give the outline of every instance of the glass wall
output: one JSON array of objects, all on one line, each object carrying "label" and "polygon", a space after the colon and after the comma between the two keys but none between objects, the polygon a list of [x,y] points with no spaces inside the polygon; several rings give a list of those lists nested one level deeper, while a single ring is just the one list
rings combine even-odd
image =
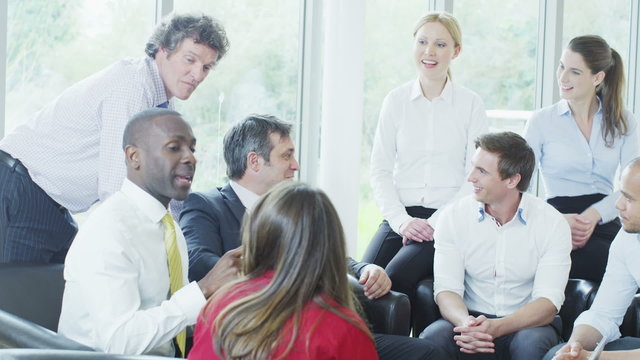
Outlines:
[{"label": "glass wall", "polygon": [[536,1],[524,0],[503,1],[499,0],[454,0],[453,14],[460,22],[463,46],[460,56],[452,63],[453,80],[476,92],[483,98],[489,119],[491,130],[509,130],[521,133],[525,123],[534,107],[535,98],[536,57],[538,21],[538,5]]},{"label": "glass wall", "polygon": [[365,19],[365,66],[363,135],[362,142],[362,160],[360,172],[361,177],[359,211],[357,257],[360,258],[382,219],[380,212],[372,196],[371,188],[369,183],[371,150],[379,113],[382,102],[387,93],[406,82],[413,79],[418,75],[412,60],[413,52],[413,28],[415,23],[421,15],[427,12],[427,2],[423,0],[410,0],[394,2],[383,0],[367,0]]},{"label": "glass wall", "polygon": [[67,87],[118,60],[125,57],[136,57],[145,56],[144,48],[153,26],[154,3],[146,0],[8,0],[6,107],[6,118],[5,134],[17,125],[25,121]]},{"label": "glass wall", "polygon": [[216,18],[225,26],[231,49],[188,101],[178,103],[178,110],[186,115],[193,126],[197,142],[198,169],[193,188],[197,192],[226,184],[225,165],[222,155],[222,138],[231,125],[252,113],[268,113],[295,124],[297,120],[297,97],[299,73],[300,0],[230,0],[213,2],[208,0],[175,1],[174,9],[176,13],[193,12],[203,12]]},{"label": "glass wall", "polygon": [[609,44],[613,48],[620,54],[624,62],[625,71],[628,67],[627,61],[629,52],[630,28],[631,0],[620,0],[605,2],[594,0],[565,0],[564,4],[563,19],[563,48],[574,37],[587,34],[598,35],[604,38]]}]

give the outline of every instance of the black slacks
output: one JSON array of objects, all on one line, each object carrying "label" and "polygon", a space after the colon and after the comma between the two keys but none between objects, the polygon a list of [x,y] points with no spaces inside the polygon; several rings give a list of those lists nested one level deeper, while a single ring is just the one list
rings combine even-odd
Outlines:
[{"label": "black slacks", "polygon": [[[373,263],[384,268],[392,281],[392,290],[407,294],[411,300],[413,300],[417,283],[422,280],[433,276],[434,242],[411,242],[406,246],[402,246],[402,236],[393,231],[386,220],[384,220],[368,246],[363,257],[364,262]],[[427,219],[437,210],[423,207],[415,206],[406,208],[409,215],[413,217]]]},{"label": "black slacks", "polygon": [[[610,245],[613,240],[621,228],[621,224],[618,218],[607,223],[596,225],[592,235],[584,247],[571,252],[572,264],[570,274],[570,278],[586,279],[597,282],[601,282],[606,268]],[[582,196],[568,197],[556,197],[546,200],[559,211],[564,214],[573,213],[580,213],[606,196],[602,194],[591,194]]]}]

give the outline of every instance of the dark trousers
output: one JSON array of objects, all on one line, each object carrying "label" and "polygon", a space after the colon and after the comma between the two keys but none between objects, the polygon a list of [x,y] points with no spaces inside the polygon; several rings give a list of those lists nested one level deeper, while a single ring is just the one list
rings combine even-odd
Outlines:
[{"label": "dark trousers", "polygon": [[0,206],[0,262],[5,263],[21,262],[26,263],[63,263],[71,243],[77,231],[76,223],[68,211],[53,200],[26,174],[21,173],[15,168],[22,165],[18,162],[11,167],[4,163],[0,163]]},{"label": "dark trousers", "polygon": [[396,360],[400,359],[405,360],[449,360],[441,354],[429,340],[418,339],[404,336],[381,334],[374,334],[376,349],[380,360]]},{"label": "dark trousers", "polygon": [[[392,281],[392,290],[407,294],[412,301],[414,299],[417,283],[422,280],[433,276],[434,242],[411,242],[406,246],[402,246],[402,236],[393,231],[386,220],[384,220],[368,246],[363,257],[363,262],[372,263],[383,267]],[[427,219],[437,210],[416,206],[406,208],[409,215],[418,218]]]},{"label": "dark trousers", "polygon": [[[570,274],[570,278],[584,279],[597,282],[601,282],[605,271],[610,247],[611,243],[621,228],[620,220],[616,218],[610,222],[596,226],[591,237],[583,248],[573,250],[571,253],[572,264]],[[564,214],[573,213],[580,213],[606,196],[602,194],[591,194],[582,196],[570,197],[556,197],[548,199],[548,203]]]},{"label": "dark trousers", "polygon": [[[640,338],[632,337],[624,337],[606,344],[604,350],[607,351],[620,351],[629,350],[640,349]],[[550,349],[544,358],[544,360],[551,360],[554,356],[557,351],[567,343],[562,343]]]},{"label": "dark trousers", "polygon": [[[453,325],[449,321],[442,319],[438,320],[427,327],[420,335],[420,339],[429,339],[444,356],[448,359],[462,359],[485,360],[493,359],[516,360],[533,360],[542,359],[545,354],[553,347],[561,342],[562,322],[559,316],[556,316],[553,322],[549,325],[531,328],[523,329],[514,333],[502,336],[494,339],[495,349],[495,353],[489,354],[466,354],[461,352],[454,339]],[[481,313],[471,311],[470,313],[475,316],[479,316]],[[494,315],[481,314],[494,319]]]}]

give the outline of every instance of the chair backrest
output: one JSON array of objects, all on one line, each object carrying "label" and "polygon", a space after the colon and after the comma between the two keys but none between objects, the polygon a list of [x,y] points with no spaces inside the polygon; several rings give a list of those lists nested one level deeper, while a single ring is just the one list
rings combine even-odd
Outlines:
[{"label": "chair backrest", "polygon": [[574,322],[579,315],[584,311],[590,308],[598,289],[599,285],[596,283],[591,281],[580,279],[569,279],[565,289],[565,300],[560,310],[559,314],[562,320],[563,329],[562,332],[562,336],[565,341],[569,338],[573,329]]},{"label": "chair backrest", "polygon": [[63,264],[10,264],[2,263],[0,267],[0,309],[35,323],[53,331],[57,331],[64,289]]},{"label": "chair backrest", "polygon": [[418,337],[422,331],[432,323],[442,317],[441,316],[437,304],[435,303],[433,287],[433,279],[424,279],[418,283],[416,290],[415,303],[415,309],[412,309],[413,323],[413,336]]},{"label": "chair backrest", "polygon": [[636,294],[633,299],[626,313],[620,326],[620,331],[623,336],[640,337],[640,294]]}]

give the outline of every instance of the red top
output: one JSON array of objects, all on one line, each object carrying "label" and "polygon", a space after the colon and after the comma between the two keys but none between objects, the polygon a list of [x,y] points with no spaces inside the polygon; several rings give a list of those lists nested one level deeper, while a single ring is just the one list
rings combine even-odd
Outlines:
[{"label": "red top", "polygon": [[[373,340],[365,333],[344,319],[327,310],[323,309],[313,301],[309,301],[303,309],[300,320],[300,329],[293,347],[285,359],[289,360],[302,359],[312,359],[316,360],[325,359],[374,360],[378,359]],[[213,321],[223,308],[232,302],[240,298],[267,286],[273,276],[273,272],[268,272],[267,274],[247,282],[249,286],[243,287],[242,291],[229,291],[215,302],[205,313],[201,312],[196,325],[194,335],[194,345],[188,355],[188,359],[196,360],[201,359],[221,359],[216,353],[213,346],[212,331]],[[342,313],[364,326],[363,320],[352,310],[345,308],[338,308]],[[286,345],[279,345],[274,352],[274,358],[283,353]],[[284,328],[289,329],[292,325],[289,319]],[[335,301],[325,298],[331,305],[336,305]],[[310,332],[309,340],[307,344],[307,336]]]}]

